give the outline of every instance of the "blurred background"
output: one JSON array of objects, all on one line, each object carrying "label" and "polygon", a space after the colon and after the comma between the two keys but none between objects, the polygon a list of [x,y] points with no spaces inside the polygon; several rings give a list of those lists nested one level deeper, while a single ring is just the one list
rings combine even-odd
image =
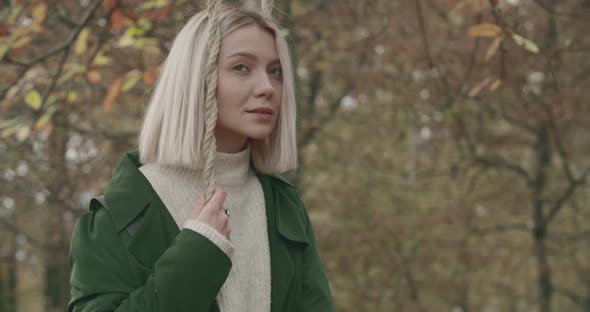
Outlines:
[{"label": "blurred background", "polygon": [[[276,0],[274,15],[292,45],[297,77],[300,169],[289,175],[302,193],[319,241],[319,248],[339,311],[590,311],[590,218],[588,177],[590,164],[590,0]],[[193,13],[205,8],[205,1],[159,0],[0,0],[0,312],[64,311],[69,299],[68,248],[74,221],[87,210],[90,198],[101,194],[122,154],[133,148],[148,97],[174,35]]]}]

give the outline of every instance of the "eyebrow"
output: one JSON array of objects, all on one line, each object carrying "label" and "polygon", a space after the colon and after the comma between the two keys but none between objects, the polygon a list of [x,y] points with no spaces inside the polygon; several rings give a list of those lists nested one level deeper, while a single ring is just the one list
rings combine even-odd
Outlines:
[{"label": "eyebrow", "polygon": [[[255,61],[259,58],[255,55],[251,53],[245,52],[235,52],[225,57],[228,59],[232,58],[236,58],[241,57],[253,60]],[[278,58],[273,60],[268,64],[280,64],[280,60]]]}]

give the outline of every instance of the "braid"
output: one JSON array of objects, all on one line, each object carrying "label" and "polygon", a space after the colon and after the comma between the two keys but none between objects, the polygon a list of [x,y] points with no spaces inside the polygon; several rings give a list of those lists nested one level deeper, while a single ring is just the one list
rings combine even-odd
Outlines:
[{"label": "braid", "polygon": [[273,5],[273,0],[261,0],[261,10],[263,15],[267,17],[270,17],[272,13]]},{"label": "braid", "polygon": [[207,203],[213,194],[215,183],[215,170],[214,166],[216,147],[216,141],[214,133],[218,113],[216,92],[218,76],[217,71],[217,60],[220,48],[221,36],[218,21],[219,13],[221,9],[221,4],[215,0],[208,0],[209,26],[209,36],[207,44],[208,56],[206,71],[206,82],[207,88],[205,108],[205,123],[204,146],[205,160],[204,165],[203,178],[205,189],[205,199]]},{"label": "braid", "polygon": [[[216,95],[218,79],[217,62],[221,41],[221,33],[218,21],[222,6],[222,0],[208,0],[208,13],[209,35],[207,43],[208,58],[206,68],[206,83],[207,89],[205,107],[205,131],[203,145],[204,163],[203,178],[205,193],[205,201],[208,202],[213,194],[215,183],[215,167],[216,139],[214,133],[218,114],[217,99]],[[272,12],[273,0],[261,0],[261,11],[264,16],[270,17]]]}]

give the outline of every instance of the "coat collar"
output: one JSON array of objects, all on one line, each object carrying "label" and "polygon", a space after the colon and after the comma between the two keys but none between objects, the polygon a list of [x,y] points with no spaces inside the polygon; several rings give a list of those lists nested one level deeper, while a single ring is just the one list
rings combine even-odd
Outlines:
[{"label": "coat collar", "polygon": [[139,158],[138,150],[133,150],[125,154],[120,161],[105,192],[106,207],[109,211],[118,232],[124,228],[136,218],[150,202],[154,200],[155,191],[142,173],[138,169],[141,165]]}]

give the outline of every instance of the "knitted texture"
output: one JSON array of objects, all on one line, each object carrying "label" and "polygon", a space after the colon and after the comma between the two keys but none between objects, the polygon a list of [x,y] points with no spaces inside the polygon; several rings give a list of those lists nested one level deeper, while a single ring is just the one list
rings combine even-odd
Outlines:
[{"label": "knitted texture", "polygon": [[228,193],[223,206],[230,211],[231,242],[214,229],[203,223],[190,219],[192,209],[197,201],[197,191],[202,191],[201,170],[161,165],[153,163],[143,165],[140,169],[164,203],[179,228],[187,228],[195,231],[208,238],[232,258],[232,269],[217,298],[221,312],[259,312],[270,311],[270,294],[271,290],[270,279],[270,258],[264,198],[261,185],[249,165],[250,159],[250,147],[241,152],[230,154],[215,152],[215,181]]}]

